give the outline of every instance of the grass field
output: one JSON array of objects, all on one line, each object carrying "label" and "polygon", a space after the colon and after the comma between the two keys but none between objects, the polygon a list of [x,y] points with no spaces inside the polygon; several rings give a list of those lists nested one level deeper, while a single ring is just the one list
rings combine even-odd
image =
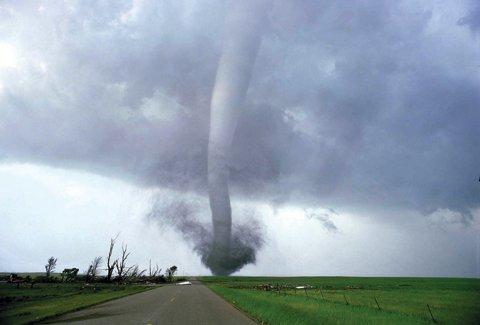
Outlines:
[{"label": "grass field", "polygon": [[0,324],[25,324],[79,309],[113,299],[147,290],[153,287],[138,285],[134,285],[118,286],[114,284],[96,284],[93,291],[93,286],[82,288],[83,283],[51,283],[53,284],[42,283],[36,284],[32,290],[28,285],[23,285],[18,289],[11,284],[5,283],[0,283]]},{"label": "grass field", "polygon": [[[376,278],[342,277],[203,277],[199,279],[214,291],[261,323],[272,324],[343,324],[347,323],[364,324],[425,324],[434,322],[426,304],[430,306],[435,322],[443,324],[480,324],[480,279],[434,278]],[[292,287],[308,285],[313,287],[306,290],[296,290]],[[260,286],[266,284],[273,286],[268,292]]]}]

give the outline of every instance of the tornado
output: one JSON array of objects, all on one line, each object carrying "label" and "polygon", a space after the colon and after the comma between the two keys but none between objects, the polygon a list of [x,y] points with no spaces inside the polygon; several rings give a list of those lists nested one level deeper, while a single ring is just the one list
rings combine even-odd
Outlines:
[{"label": "tornado", "polygon": [[204,258],[203,262],[211,269],[212,273],[219,275],[228,275],[237,269],[248,257],[248,247],[239,247],[232,239],[232,215],[229,192],[229,160],[230,150],[239,118],[244,109],[243,104],[249,85],[254,64],[261,42],[262,28],[265,24],[268,0],[243,0],[241,1],[231,1],[228,5],[228,12],[226,17],[222,52],[219,61],[211,99],[210,112],[210,123],[208,153],[208,182],[209,200],[212,218],[213,233],[210,251]]}]

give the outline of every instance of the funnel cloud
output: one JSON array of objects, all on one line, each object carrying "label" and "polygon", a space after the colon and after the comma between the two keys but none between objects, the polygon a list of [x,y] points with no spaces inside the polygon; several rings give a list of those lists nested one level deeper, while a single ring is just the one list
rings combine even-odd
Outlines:
[{"label": "funnel cloud", "polygon": [[265,13],[268,2],[264,0],[248,0],[246,1],[235,1],[230,4],[226,19],[222,50],[212,95],[210,115],[210,126],[208,150],[208,188],[213,228],[213,234],[212,245],[208,253],[202,260],[206,265],[217,265],[222,267],[212,267],[212,273],[220,275],[227,275],[238,269],[238,261],[243,260],[251,262],[247,256],[254,255],[252,248],[244,246],[239,238],[232,237],[232,214],[228,187],[229,177],[229,164],[230,150],[239,118],[243,110],[244,98],[247,91],[261,39],[261,27],[265,22]]}]

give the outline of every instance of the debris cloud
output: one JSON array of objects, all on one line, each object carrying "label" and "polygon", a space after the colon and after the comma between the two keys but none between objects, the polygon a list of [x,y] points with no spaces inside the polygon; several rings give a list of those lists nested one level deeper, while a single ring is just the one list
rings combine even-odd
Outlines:
[{"label": "debris cloud", "polygon": [[170,227],[182,234],[183,238],[194,247],[193,249],[201,258],[202,263],[210,269],[213,274],[222,275],[227,275],[240,270],[244,265],[256,262],[256,253],[264,244],[263,234],[261,225],[255,217],[255,213],[248,211],[242,213],[242,222],[238,222],[233,226],[228,255],[224,252],[220,255],[218,251],[218,246],[214,245],[214,235],[210,227],[207,222],[202,221],[201,215],[205,210],[205,206],[194,200],[181,199],[167,200],[163,197],[157,197],[152,208],[148,214],[148,219],[158,223],[160,227]]}]

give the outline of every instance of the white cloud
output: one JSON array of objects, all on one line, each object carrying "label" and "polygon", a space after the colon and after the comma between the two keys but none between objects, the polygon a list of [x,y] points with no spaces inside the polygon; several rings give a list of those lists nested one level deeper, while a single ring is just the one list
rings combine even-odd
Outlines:
[{"label": "white cloud", "polygon": [[46,73],[47,71],[47,64],[44,62],[38,62],[37,64],[38,68],[42,73]]},{"label": "white cloud", "polygon": [[120,14],[120,21],[125,24],[130,23],[132,23],[136,21],[141,11],[144,4],[144,0],[132,0],[132,3],[130,9],[125,11]]},{"label": "white cloud", "polygon": [[172,98],[170,98],[161,93],[159,90],[156,90],[152,97],[144,98],[140,107],[140,112],[141,110],[143,116],[149,120],[171,121],[179,114],[186,113],[186,109]]},{"label": "white cloud", "polygon": [[17,67],[17,58],[18,54],[15,47],[13,45],[6,43],[0,43],[0,69],[3,68],[13,68]]},{"label": "white cloud", "polygon": [[150,258],[164,267],[171,264],[178,264],[183,272],[187,270],[205,271],[199,260],[193,259],[191,251],[175,232],[165,229],[161,230],[147,223],[143,217],[150,206],[151,191],[138,189],[120,181],[82,172],[25,164],[1,164],[0,169],[0,181],[3,185],[0,189],[0,216],[2,223],[0,230],[0,271],[41,271],[46,258],[52,254],[59,258],[59,268],[67,267],[75,265],[82,270],[93,257],[105,254],[110,236],[120,233],[119,243],[127,243],[132,251],[130,263],[138,263],[145,266]]}]

